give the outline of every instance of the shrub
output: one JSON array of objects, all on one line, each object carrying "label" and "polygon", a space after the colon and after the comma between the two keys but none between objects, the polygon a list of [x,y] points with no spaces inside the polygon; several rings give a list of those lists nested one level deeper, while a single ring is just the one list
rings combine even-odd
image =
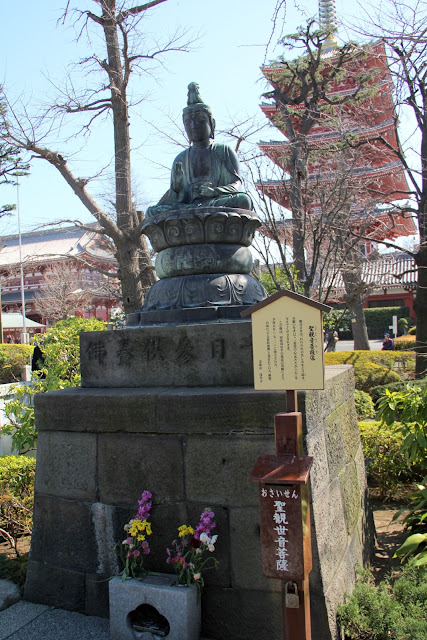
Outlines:
[{"label": "shrub", "polygon": [[406,334],[407,332],[409,321],[409,319],[407,318],[400,318],[398,321],[398,329],[401,334]]},{"label": "shrub", "polygon": [[369,336],[371,339],[376,338],[380,338],[384,336],[384,334],[393,323],[393,316],[397,316],[399,322],[399,318],[409,318],[409,307],[405,306],[401,306],[397,307],[379,307],[364,309],[365,318]]},{"label": "shrub", "polygon": [[[417,384],[410,385],[408,384],[404,390],[397,392],[386,391],[379,401],[379,409],[378,414],[384,424],[391,425],[403,438],[401,449],[413,464],[418,464],[425,474],[427,470],[427,386],[422,387]],[[406,528],[411,530],[412,534],[407,538],[396,554],[406,559],[411,555],[415,555],[415,564],[427,565],[427,475],[416,491],[411,497],[408,514],[404,518]],[[396,420],[401,422],[397,426]]]},{"label": "shrub", "polygon": [[[325,364],[352,364],[354,368],[356,389],[362,390],[371,394],[372,388],[381,385],[388,385],[401,382],[403,376],[407,377],[412,374],[415,366],[415,354],[407,352],[379,351],[345,351],[337,352],[325,353]],[[395,369],[400,372],[396,373]]]},{"label": "shrub", "polygon": [[412,327],[408,330],[408,335],[416,335],[416,326]]},{"label": "shrub", "polygon": [[401,381],[399,374],[385,367],[372,362],[361,366],[355,365],[354,369],[355,377],[355,385],[357,389],[367,392],[374,386],[385,385]]},{"label": "shrub", "polygon": [[297,273],[293,265],[289,265],[288,271],[283,267],[277,266],[263,269],[259,275],[258,278],[269,296],[281,290],[294,290],[298,293],[303,294],[303,286],[297,279]]},{"label": "shrub", "polygon": [[359,421],[360,420],[368,418],[375,418],[375,407],[373,402],[369,394],[363,391],[356,389],[354,393],[356,410]]},{"label": "shrub", "polygon": [[407,565],[393,583],[390,579],[382,581],[377,587],[369,570],[362,571],[352,594],[345,604],[341,604],[338,608],[338,622],[344,632],[344,637],[349,640],[424,640],[427,636],[427,620],[425,614],[427,603],[427,568]]},{"label": "shrub", "polygon": [[325,364],[350,364],[354,365],[357,364],[361,365],[372,362],[381,365],[390,369],[400,368],[404,374],[409,373],[414,371],[415,367],[415,353],[396,353],[392,351],[343,351],[335,352],[325,353]]},{"label": "shrub", "polygon": [[19,451],[34,447],[37,435],[34,419],[34,409],[32,405],[32,397],[38,393],[78,386],[81,380],[80,369],[79,334],[84,331],[106,330],[106,324],[96,319],[71,318],[58,322],[37,340],[44,355],[44,368],[37,373],[32,385],[24,385],[15,389],[15,399],[6,404],[5,411],[11,423],[0,427],[0,432],[12,435],[13,447]]},{"label": "shrub", "polygon": [[410,477],[411,466],[406,455],[402,452],[403,436],[392,428],[375,421],[361,421],[359,427],[368,476],[372,484],[380,489],[381,496],[391,495],[399,484],[403,481],[407,481]]},{"label": "shrub", "polygon": [[21,379],[21,372],[24,366],[30,364],[33,350],[33,346],[16,344],[0,344],[0,384],[3,384],[15,382]]},{"label": "shrub", "polygon": [[394,383],[387,385],[380,385],[373,387],[370,391],[370,395],[375,405],[376,405],[380,397],[383,396],[386,390],[387,389],[391,391],[399,391],[405,388],[407,382],[403,380],[399,382]]},{"label": "shrub", "polygon": [[414,351],[416,339],[415,335],[408,335],[403,336],[399,337],[394,340],[394,347],[395,351]]},{"label": "shrub", "polygon": [[32,516],[34,489],[35,459],[22,456],[5,456],[0,458],[0,534],[14,547],[18,556],[17,541],[21,535],[31,533],[32,525]]},{"label": "shrub", "polygon": [[21,596],[23,596],[24,586],[26,578],[28,559],[28,552],[15,558],[0,554],[0,579],[9,580],[17,584],[20,588]]}]

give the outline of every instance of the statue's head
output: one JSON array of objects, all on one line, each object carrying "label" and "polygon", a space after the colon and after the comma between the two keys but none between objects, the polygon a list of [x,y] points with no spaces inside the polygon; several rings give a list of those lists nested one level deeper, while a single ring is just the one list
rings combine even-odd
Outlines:
[{"label": "statue's head", "polygon": [[185,129],[191,142],[201,142],[210,138],[214,139],[215,123],[210,107],[204,103],[199,92],[199,85],[193,82],[188,85],[188,95],[187,106],[183,111],[183,120]]}]

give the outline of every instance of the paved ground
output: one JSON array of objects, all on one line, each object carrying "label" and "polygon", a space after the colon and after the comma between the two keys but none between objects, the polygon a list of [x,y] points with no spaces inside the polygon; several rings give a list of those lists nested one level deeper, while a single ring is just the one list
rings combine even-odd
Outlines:
[{"label": "paved ground", "polygon": [[[353,346],[354,344],[352,340],[339,340],[336,344],[336,351],[349,351],[353,350]],[[382,340],[370,340],[369,342],[371,350],[381,350],[382,346]]]},{"label": "paved ground", "polygon": [[22,601],[0,612],[0,640],[109,640],[109,620],[97,617],[89,617],[78,613],[57,609],[43,605]]}]

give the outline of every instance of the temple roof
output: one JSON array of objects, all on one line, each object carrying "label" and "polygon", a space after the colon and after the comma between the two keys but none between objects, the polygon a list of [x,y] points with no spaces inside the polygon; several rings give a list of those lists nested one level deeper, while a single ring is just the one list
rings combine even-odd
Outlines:
[{"label": "temple roof", "polygon": [[[362,264],[361,269],[361,276],[364,282],[369,285],[375,285],[376,288],[396,288],[394,289],[402,288],[415,289],[417,285],[417,272],[414,259],[406,253],[399,253],[396,255],[382,257],[372,260],[365,260]],[[329,274],[329,279],[333,278],[333,288],[336,290],[344,290],[345,288],[341,273]],[[329,286],[327,280],[323,286]]]},{"label": "temple roof", "polygon": [[[22,263],[26,264],[43,263],[50,260],[78,257],[83,255],[98,261],[116,263],[113,253],[103,239],[103,236],[96,233],[96,224],[87,225],[88,229],[81,229],[75,226],[49,229],[21,234]],[[2,236],[0,250],[0,268],[10,267],[20,263],[19,235]],[[89,230],[92,226],[93,231]]]}]

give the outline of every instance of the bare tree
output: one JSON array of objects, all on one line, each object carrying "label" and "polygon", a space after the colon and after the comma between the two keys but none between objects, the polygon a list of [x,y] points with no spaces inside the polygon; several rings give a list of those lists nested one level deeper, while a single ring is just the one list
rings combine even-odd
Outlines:
[{"label": "bare tree", "polygon": [[399,0],[388,0],[381,4],[381,11],[374,11],[371,5],[360,5],[363,12],[363,25],[357,29],[364,35],[377,38],[386,44],[394,85],[395,103],[399,108],[401,117],[411,113],[414,130],[401,137],[401,143],[397,149],[383,136],[380,141],[388,151],[394,154],[404,165],[410,184],[410,200],[401,206],[402,213],[417,217],[420,238],[419,248],[413,254],[418,271],[418,281],[415,304],[417,331],[416,354],[416,377],[425,377],[427,370],[427,116],[426,112],[427,104],[427,0],[416,0],[412,4]]},{"label": "bare tree", "polygon": [[[330,111],[357,99],[367,96],[372,89],[368,86],[369,76],[357,62],[367,54],[353,43],[348,43],[334,52],[334,57],[324,58],[324,44],[330,34],[317,28],[315,20],[310,20],[305,28],[300,28],[296,34],[286,36],[282,42],[286,53],[264,70],[274,84],[273,90],[264,94],[265,98],[273,99],[278,109],[274,122],[287,136],[289,143],[289,151],[286,163],[290,178],[289,188],[293,225],[293,251],[295,268],[302,280],[306,278],[304,254],[303,224],[305,213],[303,199],[303,182],[307,178],[308,154],[307,137],[316,123],[328,116]],[[342,78],[344,72],[354,76],[354,88],[344,94],[331,95],[330,86]],[[300,51],[300,55],[292,60],[287,60],[285,56],[290,50],[293,56]]]},{"label": "bare tree", "polygon": [[41,289],[35,296],[35,311],[50,322],[54,322],[75,315],[82,315],[93,306],[94,283],[89,283],[83,279],[76,266],[69,262],[59,262],[52,265],[50,270],[45,273]]},{"label": "bare tree", "polygon": [[[370,349],[362,306],[369,291],[362,278],[362,263],[366,259],[361,250],[365,240],[377,241],[389,237],[396,223],[392,216],[382,215],[376,220],[376,205],[408,195],[401,164],[395,169],[400,175],[391,189],[384,189],[387,180],[374,175],[379,166],[389,166],[391,151],[382,145],[377,131],[387,127],[390,149],[399,147],[388,123],[394,114],[393,103],[387,98],[379,100],[381,86],[388,78],[383,52],[374,46],[360,46],[350,42],[339,48],[333,40],[333,29],[317,29],[314,21],[309,21],[306,27],[283,39],[284,46],[292,55],[301,54],[290,61],[284,55],[263,69],[274,90],[263,95],[274,101],[275,112],[268,117],[287,136],[287,142],[270,149],[268,143],[260,145],[276,163],[285,170],[278,192],[278,185],[266,183],[260,187],[278,202],[286,203],[292,214],[287,230],[291,235],[292,253],[297,276],[303,282],[306,295],[317,285],[318,294],[328,293],[335,274],[341,271],[346,289],[346,300],[354,320],[355,349]],[[366,171],[372,167],[372,177]]]},{"label": "bare tree", "polygon": [[[129,84],[131,77],[150,73],[150,64],[160,62],[167,52],[187,51],[190,43],[186,30],[178,30],[162,44],[155,42],[150,44],[142,32],[142,19],[152,8],[168,0],[154,0],[133,6],[130,2],[113,0],[92,0],[99,13],[88,10],[70,10],[68,4],[61,21],[74,20],[80,36],[84,33],[90,34],[92,26],[102,34],[106,55],[94,53],[79,62],[76,68],[95,72],[92,77],[100,79],[90,86],[78,89],[70,77],[55,104],[41,118],[29,117],[24,107],[20,112],[9,101],[9,117],[3,119],[3,140],[29,152],[32,158],[42,158],[56,168],[83,204],[96,219],[101,227],[100,232],[111,238],[115,246],[115,253],[119,266],[118,277],[121,283],[124,308],[127,313],[134,311],[141,306],[145,293],[155,278],[145,236],[140,236],[144,213],[137,210],[132,198],[129,108],[133,105],[129,98]],[[115,193],[114,200],[115,220],[95,199],[88,189],[91,177],[78,177],[73,171],[66,154],[46,144],[50,133],[58,131],[70,115],[84,119],[80,130],[81,134],[88,133],[98,119],[109,114],[113,117]]]}]

